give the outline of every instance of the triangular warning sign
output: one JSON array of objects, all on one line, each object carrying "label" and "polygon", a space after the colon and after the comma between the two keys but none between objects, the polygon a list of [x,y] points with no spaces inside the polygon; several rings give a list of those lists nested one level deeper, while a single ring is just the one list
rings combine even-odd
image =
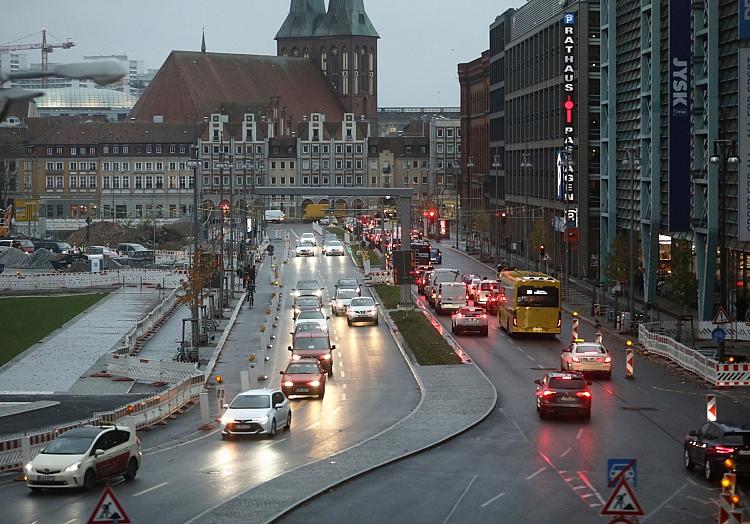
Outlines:
[{"label": "triangular warning sign", "polygon": [[112,524],[116,522],[118,524],[131,524],[131,521],[120,504],[110,486],[107,484],[98,502],[88,521],[88,524]]},{"label": "triangular warning sign", "polygon": [[623,478],[621,478],[615,489],[610,496],[601,512],[601,515],[610,516],[618,515],[641,516],[645,514],[634,494],[628,482]]},{"label": "triangular warning sign", "polygon": [[713,324],[727,324],[732,322],[726,310],[723,305],[720,305],[714,317]]}]

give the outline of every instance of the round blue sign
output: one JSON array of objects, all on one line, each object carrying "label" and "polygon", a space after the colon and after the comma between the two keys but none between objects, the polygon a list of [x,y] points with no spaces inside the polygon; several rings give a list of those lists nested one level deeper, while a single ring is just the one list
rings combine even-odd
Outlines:
[{"label": "round blue sign", "polygon": [[719,343],[723,342],[726,338],[726,332],[723,328],[719,327],[718,327],[713,330],[711,334],[712,338],[714,341]]}]

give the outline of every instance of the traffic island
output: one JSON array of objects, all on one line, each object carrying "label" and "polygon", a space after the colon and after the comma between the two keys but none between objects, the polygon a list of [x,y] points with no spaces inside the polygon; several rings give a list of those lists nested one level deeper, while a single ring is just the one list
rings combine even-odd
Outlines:
[{"label": "traffic island", "polygon": [[413,310],[403,310],[399,311],[391,311],[389,314],[406,343],[418,364],[422,366],[454,365],[462,363],[462,359],[458,356],[443,336],[426,317],[422,312]]},{"label": "traffic island", "polygon": [[377,294],[384,309],[391,310],[397,309],[400,301],[400,287],[383,284],[373,285],[373,288]]}]

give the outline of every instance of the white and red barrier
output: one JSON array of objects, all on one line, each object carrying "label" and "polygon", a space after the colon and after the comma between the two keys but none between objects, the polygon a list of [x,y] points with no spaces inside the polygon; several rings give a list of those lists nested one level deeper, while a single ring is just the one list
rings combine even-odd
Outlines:
[{"label": "white and red barrier", "polygon": [[174,383],[189,379],[198,373],[197,364],[158,360],[143,359],[121,355],[107,355],[105,360],[107,373],[115,376],[131,378],[135,380]]},{"label": "white and red barrier", "polygon": [[186,270],[169,271],[145,269],[123,269],[96,273],[30,273],[18,272],[13,274],[5,273],[0,275],[0,291],[12,292],[17,291],[39,291],[77,289],[94,289],[111,288],[120,286],[133,287],[161,287],[169,289],[177,288],[189,278]]},{"label": "white and red barrier", "polygon": [[715,386],[750,386],[750,364],[742,364],[717,364],[716,379]]},{"label": "white and red barrier", "polygon": [[717,400],[715,394],[706,394],[706,405],[707,421],[711,422],[715,422],[717,419]]}]

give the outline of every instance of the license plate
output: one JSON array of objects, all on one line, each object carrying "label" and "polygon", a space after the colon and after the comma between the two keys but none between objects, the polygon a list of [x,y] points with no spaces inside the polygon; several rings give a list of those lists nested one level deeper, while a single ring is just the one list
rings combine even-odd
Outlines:
[{"label": "license plate", "polygon": [[233,427],[235,427],[235,429],[250,429],[251,426],[248,424],[237,424]]},{"label": "license plate", "polygon": [[741,450],[737,453],[740,455],[750,455],[750,450]]},{"label": "license plate", "polygon": [[467,321],[467,323],[471,324],[475,324],[478,323],[478,319],[470,318],[468,318]]},{"label": "license plate", "polygon": [[543,329],[538,327],[534,327],[533,330],[533,332],[539,332],[543,331]]},{"label": "license plate", "polygon": [[562,402],[574,402],[575,400],[574,398],[570,397],[560,397],[560,399],[558,399]]},{"label": "license plate", "polygon": [[39,481],[53,481],[55,480],[55,476],[49,475],[40,475],[42,476],[38,476],[37,479]]},{"label": "license plate", "polygon": [[309,389],[307,388],[297,388],[296,391],[300,393],[305,393],[309,392]]}]

